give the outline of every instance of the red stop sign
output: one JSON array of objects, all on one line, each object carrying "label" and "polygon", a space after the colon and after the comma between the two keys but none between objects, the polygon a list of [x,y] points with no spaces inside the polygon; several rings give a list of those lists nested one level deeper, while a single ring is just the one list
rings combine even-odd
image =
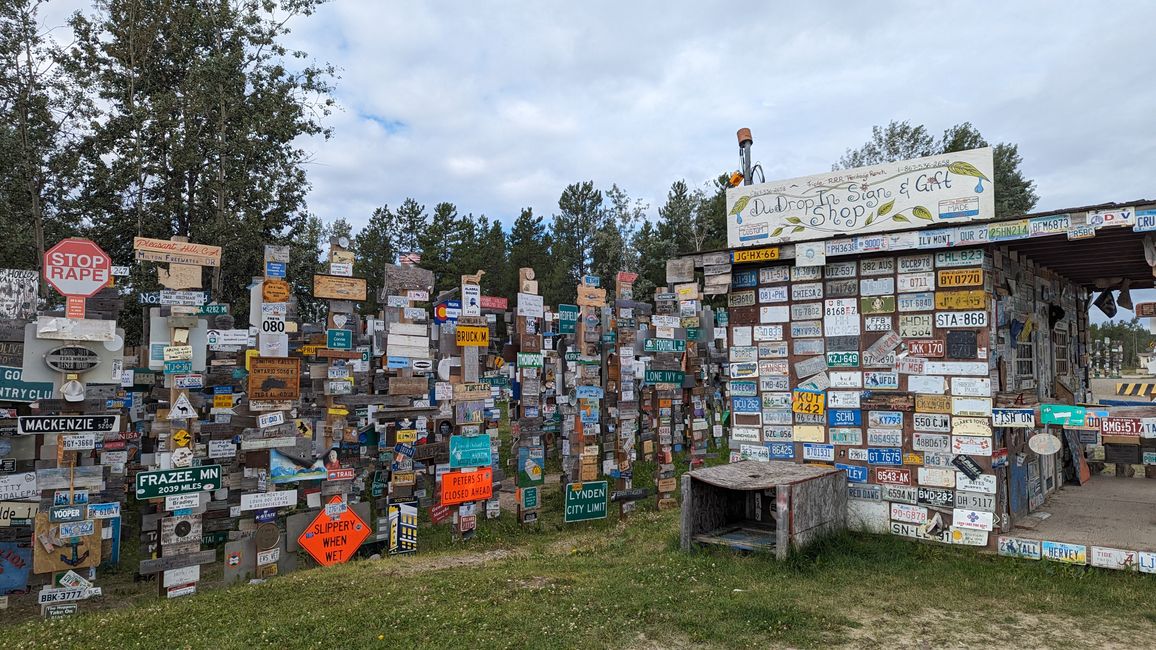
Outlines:
[{"label": "red stop sign", "polygon": [[111,259],[99,246],[90,240],[79,238],[70,238],[61,241],[46,252],[44,258],[44,273],[46,281],[61,294],[68,297],[90,297],[108,284],[111,277]]}]

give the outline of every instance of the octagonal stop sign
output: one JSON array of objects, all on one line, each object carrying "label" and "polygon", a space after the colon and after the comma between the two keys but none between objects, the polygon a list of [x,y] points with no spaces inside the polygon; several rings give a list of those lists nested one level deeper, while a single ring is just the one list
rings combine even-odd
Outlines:
[{"label": "octagonal stop sign", "polygon": [[98,245],[90,240],[79,238],[69,238],[58,243],[45,253],[43,263],[45,279],[50,285],[67,298],[67,307],[66,314],[68,318],[84,318],[84,298],[94,295],[109,283],[111,276],[111,259]]}]

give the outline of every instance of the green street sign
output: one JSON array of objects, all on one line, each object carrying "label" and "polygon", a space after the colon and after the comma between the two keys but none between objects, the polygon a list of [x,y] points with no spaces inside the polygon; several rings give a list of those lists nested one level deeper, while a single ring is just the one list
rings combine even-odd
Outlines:
[{"label": "green street sign", "polygon": [[539,507],[539,486],[521,488],[522,501],[521,506],[523,510],[531,510]]},{"label": "green street sign", "polygon": [[858,367],[860,364],[860,353],[857,351],[850,351],[846,352],[830,352],[826,353],[827,366],[832,368],[837,367]]},{"label": "green street sign", "polygon": [[218,304],[206,304],[198,307],[197,313],[201,315],[217,315],[226,314],[228,311],[228,305]]},{"label": "green street sign", "polygon": [[221,489],[222,484],[222,465],[208,465],[186,468],[141,472],[136,475],[136,483],[135,496],[139,500]]},{"label": "green street sign", "polygon": [[669,339],[649,338],[644,341],[644,352],[670,352],[681,353],[686,351],[686,341],[679,339]]},{"label": "green street sign", "polygon": [[517,367],[522,368],[532,367],[541,368],[543,365],[543,354],[526,353],[520,352],[517,355]]},{"label": "green street sign", "polygon": [[696,328],[686,328],[686,336],[688,341],[698,341],[701,333],[701,328],[694,327]]},{"label": "green street sign", "polygon": [[685,374],[683,371],[663,370],[647,370],[645,373],[645,382],[648,384],[657,384],[664,383],[681,385],[684,381]]},{"label": "green street sign", "polygon": [[561,304],[559,307],[559,333],[564,334],[571,334],[576,333],[576,326],[579,315],[579,307],[575,305]]},{"label": "green street sign", "polygon": [[564,492],[565,496],[564,522],[569,523],[607,518],[607,509],[608,481],[593,482],[574,483],[566,485]]},{"label": "green street sign", "polygon": [[337,350],[351,350],[353,346],[353,342],[352,331],[343,329],[326,329],[327,339],[327,348]]}]

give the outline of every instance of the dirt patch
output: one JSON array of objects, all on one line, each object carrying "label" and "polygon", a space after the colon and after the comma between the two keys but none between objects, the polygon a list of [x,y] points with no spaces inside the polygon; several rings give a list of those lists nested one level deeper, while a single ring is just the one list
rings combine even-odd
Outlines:
[{"label": "dirt patch", "polygon": [[1122,650],[1136,647],[1136,639],[1152,638],[1156,625],[1137,617],[1129,628],[1097,625],[1094,621],[1054,615],[1007,611],[988,616],[970,615],[939,609],[926,609],[912,614],[894,613],[851,612],[851,616],[859,625],[846,629],[848,646],[870,648],[882,647],[909,650],[926,650],[942,648],[967,648],[981,646],[1008,646],[1020,648],[1092,647],[1111,650]]},{"label": "dirt patch", "polygon": [[389,569],[388,573],[396,575],[407,575],[424,572],[482,565],[491,562],[499,561],[516,557],[524,557],[525,553],[519,550],[501,549],[486,551],[425,556],[414,556],[402,558],[392,557],[387,565]]}]

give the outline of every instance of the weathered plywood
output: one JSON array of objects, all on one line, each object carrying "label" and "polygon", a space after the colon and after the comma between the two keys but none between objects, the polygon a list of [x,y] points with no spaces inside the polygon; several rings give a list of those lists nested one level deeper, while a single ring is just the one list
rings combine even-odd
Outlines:
[{"label": "weathered plywood", "polygon": [[738,490],[757,490],[773,488],[780,485],[786,485],[826,475],[840,473],[833,468],[804,465],[782,461],[761,462],[752,460],[700,469],[688,472],[693,478],[715,486]]}]

